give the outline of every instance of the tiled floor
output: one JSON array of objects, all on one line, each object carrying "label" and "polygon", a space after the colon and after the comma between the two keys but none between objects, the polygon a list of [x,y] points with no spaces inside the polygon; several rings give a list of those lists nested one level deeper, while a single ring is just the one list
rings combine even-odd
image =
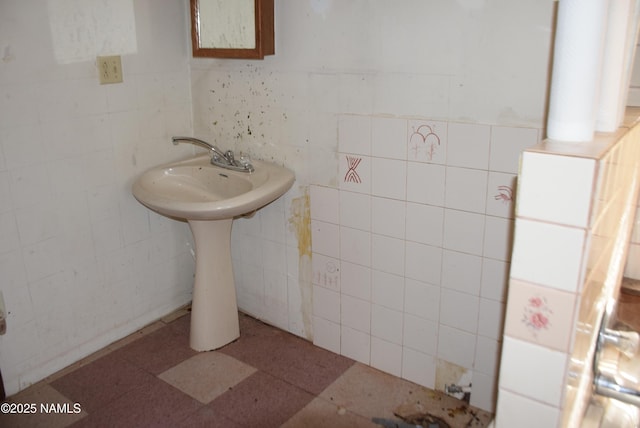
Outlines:
[{"label": "tiled floor", "polygon": [[[490,415],[452,398],[389,375],[314,346],[306,341],[241,314],[241,338],[217,351],[198,353],[188,347],[189,312],[181,311],[138,332],[10,398],[9,403],[35,404],[36,413],[28,415],[0,415],[0,427],[223,427],[228,428],[251,427],[380,427],[371,420],[376,417],[401,421],[392,413],[400,406],[420,414],[427,413],[443,420],[452,427],[483,427],[489,424]],[[45,413],[39,403],[57,406],[58,413]]]}]

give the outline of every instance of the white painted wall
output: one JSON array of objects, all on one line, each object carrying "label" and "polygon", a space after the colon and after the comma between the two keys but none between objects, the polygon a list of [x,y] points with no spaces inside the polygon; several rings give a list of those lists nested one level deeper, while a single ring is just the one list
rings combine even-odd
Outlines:
[{"label": "white painted wall", "polygon": [[[192,241],[188,227],[153,214],[131,198],[130,187],[134,177],[148,167],[193,153],[190,146],[172,146],[170,136],[191,133],[191,101],[189,81],[188,9],[184,1],[121,0],[117,1],[11,0],[0,2],[0,285],[9,314],[7,334],[0,337],[0,368],[9,395],[151,322],[190,300],[193,264],[188,245]],[[95,61],[97,55],[122,54],[124,83],[100,86]]]}]

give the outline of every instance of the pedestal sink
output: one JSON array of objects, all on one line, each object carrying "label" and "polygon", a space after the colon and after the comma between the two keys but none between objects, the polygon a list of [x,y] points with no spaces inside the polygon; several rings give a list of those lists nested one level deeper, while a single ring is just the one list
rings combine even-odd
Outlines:
[{"label": "pedestal sink", "polygon": [[196,248],[196,268],[192,304],[190,346],[197,351],[205,351],[219,348],[238,338],[240,333],[230,247],[231,229],[233,218],[251,213],[280,197],[292,186],[295,176],[289,169],[267,162],[253,160],[254,172],[233,171],[211,164],[209,154],[195,157],[152,168],[141,175],[133,185],[132,192],[137,200],[152,210],[169,217],[187,220],[193,234]]}]

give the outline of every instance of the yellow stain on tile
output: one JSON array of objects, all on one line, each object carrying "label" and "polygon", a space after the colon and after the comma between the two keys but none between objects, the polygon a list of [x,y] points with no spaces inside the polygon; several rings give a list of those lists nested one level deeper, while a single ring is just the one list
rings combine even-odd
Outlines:
[{"label": "yellow stain on tile", "polygon": [[292,199],[290,207],[290,216],[288,220],[290,230],[295,233],[298,243],[298,285],[300,289],[300,311],[302,315],[301,319],[302,325],[293,329],[298,330],[298,333],[310,340],[313,340],[311,319],[312,307],[311,262],[312,254],[311,221],[309,188],[305,187],[301,189],[302,193],[299,197]]}]

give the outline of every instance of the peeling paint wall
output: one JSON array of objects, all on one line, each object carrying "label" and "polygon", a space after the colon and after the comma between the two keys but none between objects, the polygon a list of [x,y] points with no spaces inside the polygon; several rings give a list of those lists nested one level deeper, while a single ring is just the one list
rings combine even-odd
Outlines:
[{"label": "peeling paint wall", "polygon": [[[372,130],[352,134],[349,143],[356,151],[338,149],[340,121],[345,118],[394,119],[413,125],[421,121],[439,124],[438,133],[453,122],[462,129],[469,123],[485,130],[528,128],[536,133],[543,125],[553,6],[553,0],[531,0],[516,2],[509,0],[405,0],[398,2],[375,0],[334,1],[328,0],[276,0],[276,54],[260,61],[193,59],[191,71],[195,136],[214,141],[220,146],[285,165],[296,173],[296,184],[285,197],[261,210],[252,218],[234,222],[232,248],[240,308],[273,324],[308,338],[313,337],[316,344],[368,362],[375,346],[346,326],[355,314],[346,311],[346,299],[334,298],[345,285],[343,259],[325,257],[326,253],[340,253],[351,242],[352,231],[338,220],[344,214],[334,208],[349,203],[343,200],[329,209],[314,201],[314,190],[342,188],[349,158],[370,157],[374,163],[381,157],[408,162],[406,140],[399,140],[399,146],[377,144]],[[434,387],[435,357],[425,359],[407,351],[406,358],[414,357],[412,378]],[[310,233],[337,237],[331,248],[317,249],[326,242],[313,240],[312,257],[307,256]],[[311,205],[311,213],[332,218],[323,225],[305,220],[306,203]],[[469,168],[454,161],[447,163],[447,152],[442,147],[440,168]],[[376,360],[376,367],[393,367],[410,363],[394,356],[392,361]],[[356,197],[368,194],[353,187],[342,193]],[[377,341],[375,352],[391,349],[385,341]],[[392,203],[406,203],[404,196],[392,196]],[[464,202],[466,192],[463,188],[454,199]],[[509,158],[513,150],[507,146],[492,150],[503,150]],[[485,179],[491,169],[486,165],[480,168]],[[368,154],[357,150],[371,143]],[[362,349],[362,358],[349,352]],[[482,142],[490,141],[490,135],[483,134]],[[490,391],[491,378],[483,388]],[[523,141],[516,138],[514,145],[521,146]],[[490,397],[483,405],[491,408]],[[310,298],[309,290],[319,290]],[[501,228],[496,235],[506,236]],[[380,131],[375,138],[385,138]],[[363,174],[364,162],[358,171]]]}]

